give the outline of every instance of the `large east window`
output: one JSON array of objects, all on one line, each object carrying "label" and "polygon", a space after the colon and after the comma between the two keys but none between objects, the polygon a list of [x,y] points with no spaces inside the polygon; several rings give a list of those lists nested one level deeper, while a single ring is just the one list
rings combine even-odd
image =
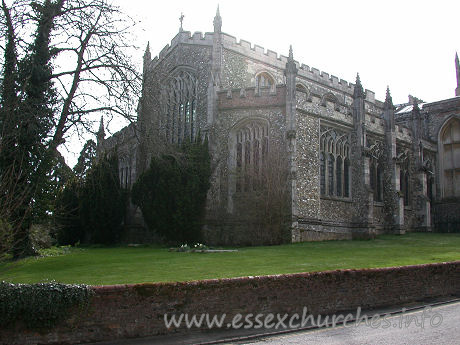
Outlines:
[{"label": "large east window", "polygon": [[167,141],[171,143],[180,143],[186,140],[194,140],[197,134],[197,90],[197,82],[195,77],[190,71],[181,71],[168,79],[166,86],[162,90],[162,107],[163,115],[160,124],[166,135]]}]

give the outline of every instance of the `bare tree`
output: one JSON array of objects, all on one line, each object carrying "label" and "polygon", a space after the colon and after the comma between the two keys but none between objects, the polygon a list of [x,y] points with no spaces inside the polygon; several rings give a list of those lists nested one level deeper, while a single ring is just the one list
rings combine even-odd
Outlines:
[{"label": "bare tree", "polygon": [[69,130],[91,130],[93,122],[99,119],[101,112],[105,113],[108,121],[114,116],[120,116],[131,122],[135,117],[137,101],[140,92],[140,75],[130,57],[134,52],[133,39],[129,31],[134,26],[134,21],[122,13],[119,8],[112,5],[105,0],[67,0],[64,4],[61,16],[57,19],[55,32],[50,45],[58,52],[57,66],[52,77],[58,90],[59,98],[59,109],[57,113],[55,130],[51,144],[51,148],[57,148]]},{"label": "bare tree", "polygon": [[[0,168],[0,202],[4,213],[0,217],[8,220],[13,229],[13,233],[21,233],[22,237],[27,236],[27,230],[15,231],[24,227],[23,218],[30,217],[30,210],[43,185],[38,182],[45,178],[53,168],[58,147],[65,143],[67,137],[75,132],[79,134],[93,130],[93,125],[103,112],[108,122],[115,117],[130,121],[134,120],[137,98],[140,92],[140,75],[131,60],[135,48],[130,32],[135,22],[106,0],[44,0],[32,2],[25,0],[15,0],[10,7],[2,0],[2,11],[4,15],[0,21],[2,58],[0,102],[1,117],[0,156],[16,145],[18,137],[14,132],[18,128],[22,130],[22,135],[34,126],[42,127],[36,141],[22,146],[20,155],[9,154],[8,164]],[[18,76],[21,71],[21,66],[47,64],[41,76],[46,75],[44,82],[52,85],[50,89],[42,91],[48,95],[37,102],[37,96],[31,103],[29,94],[40,93],[40,84],[34,81],[33,68],[29,75]],[[47,110],[51,115],[37,121],[33,107]],[[27,100],[28,117],[17,123],[19,114],[24,113],[20,107]],[[32,49],[41,59],[27,60]],[[31,170],[29,159],[33,150],[34,164]],[[10,212],[19,204],[21,212]]]},{"label": "bare tree", "polygon": [[[132,60],[132,56],[136,51],[137,47],[133,45],[132,29],[136,22],[107,0],[55,0],[54,4],[63,3],[60,12],[53,18],[54,24],[50,34],[49,48],[53,55],[53,72],[51,79],[57,91],[58,101],[54,108],[55,113],[54,126],[49,147],[55,149],[64,142],[66,136],[73,130],[79,133],[93,130],[93,123],[100,119],[100,114],[104,113],[108,121],[117,116],[132,122],[135,118],[137,103],[141,88],[141,75],[138,67]],[[1,29],[0,47],[5,55],[7,32],[13,36],[18,59],[25,55],[30,44],[28,40],[35,29],[38,18],[36,12],[31,10],[34,4],[42,6],[54,2],[43,0],[32,3],[28,0],[15,0],[9,8],[2,0],[2,11],[10,16],[9,22],[6,18],[0,22]],[[1,59],[2,65],[5,59]]]}]

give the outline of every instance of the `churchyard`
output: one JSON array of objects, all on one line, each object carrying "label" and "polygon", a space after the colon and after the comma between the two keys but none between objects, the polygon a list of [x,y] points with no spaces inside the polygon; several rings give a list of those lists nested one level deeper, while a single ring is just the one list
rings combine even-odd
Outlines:
[{"label": "churchyard", "polygon": [[41,253],[52,256],[32,257],[17,261],[0,264],[0,279],[16,283],[32,283],[53,281],[72,284],[79,283],[95,285],[129,284],[151,282],[171,282],[223,278],[346,269],[371,268],[399,266],[453,261],[460,260],[460,234],[416,233],[409,233],[403,236],[395,235],[382,235],[373,240],[308,242],[275,246],[231,248],[238,250],[231,252],[202,253],[170,251],[169,247],[152,246],[70,247],[47,251]]}]

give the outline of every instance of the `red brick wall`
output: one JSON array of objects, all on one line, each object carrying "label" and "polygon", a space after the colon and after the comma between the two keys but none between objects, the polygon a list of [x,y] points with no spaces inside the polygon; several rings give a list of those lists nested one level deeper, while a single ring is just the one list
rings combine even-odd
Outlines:
[{"label": "red brick wall", "polygon": [[324,272],[212,280],[178,283],[161,283],[94,287],[95,292],[89,312],[85,315],[72,314],[69,319],[48,333],[42,334],[24,329],[19,323],[9,329],[0,329],[0,344],[73,343],[108,340],[121,338],[149,336],[171,332],[186,332],[186,328],[169,330],[164,326],[164,313],[185,313],[194,314],[209,313],[210,315],[226,313],[228,320],[237,313],[247,314],[272,313],[301,313],[304,306],[314,314],[323,314],[355,309],[359,306],[366,308],[400,304],[425,298],[460,294],[460,261],[456,262],[392,268],[330,271]]}]

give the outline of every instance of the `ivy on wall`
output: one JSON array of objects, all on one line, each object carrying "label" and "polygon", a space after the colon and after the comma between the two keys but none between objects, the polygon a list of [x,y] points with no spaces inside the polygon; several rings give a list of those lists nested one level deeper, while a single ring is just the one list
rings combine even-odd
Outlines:
[{"label": "ivy on wall", "polygon": [[33,284],[14,284],[6,282],[0,282],[0,327],[9,325],[19,320],[23,321],[26,327],[30,329],[37,329],[50,328],[60,321],[65,320],[69,313],[69,309],[75,307],[83,311],[88,308],[93,291],[88,285],[71,285],[54,282]]}]

